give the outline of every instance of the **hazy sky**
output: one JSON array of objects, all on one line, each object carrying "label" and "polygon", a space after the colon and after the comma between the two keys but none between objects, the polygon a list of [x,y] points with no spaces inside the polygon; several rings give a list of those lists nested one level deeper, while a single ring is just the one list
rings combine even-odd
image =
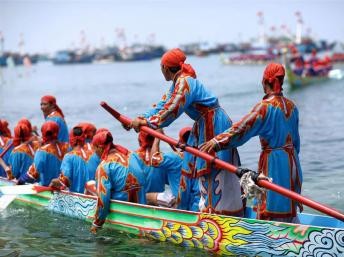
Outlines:
[{"label": "hazy sky", "polygon": [[22,52],[52,52],[81,44],[81,31],[84,30],[86,42],[97,48],[103,44],[120,43],[116,35],[116,29],[124,28],[128,44],[134,41],[146,42],[150,34],[154,33],[156,43],[171,47],[175,47],[182,43],[188,43],[197,41],[220,42],[237,42],[241,40],[248,40],[258,36],[259,31],[257,11],[262,11],[264,15],[264,21],[267,32],[272,33],[270,27],[274,26],[279,29],[284,24],[295,34],[296,20],[295,11],[301,11],[304,24],[304,31],[308,30],[315,39],[322,39],[344,41],[344,0],[211,0],[207,1],[197,0],[116,0],[111,1],[99,0],[50,1],[26,0],[0,0],[0,30],[3,34],[5,50],[18,51],[21,34],[24,42]]}]

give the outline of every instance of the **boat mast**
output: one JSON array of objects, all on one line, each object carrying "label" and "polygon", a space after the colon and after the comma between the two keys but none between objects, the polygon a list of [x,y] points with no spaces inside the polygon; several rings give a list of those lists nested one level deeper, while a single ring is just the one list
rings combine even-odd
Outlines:
[{"label": "boat mast", "polygon": [[265,28],[264,15],[262,11],[260,11],[257,13],[258,19],[259,35],[259,39],[258,41],[260,46],[264,46],[266,45],[266,41]]},{"label": "boat mast", "polygon": [[302,40],[302,33],[303,25],[303,21],[302,17],[301,12],[297,11],[296,13],[295,11],[295,15],[297,19],[296,30],[296,34],[295,43],[297,44],[301,44]]}]

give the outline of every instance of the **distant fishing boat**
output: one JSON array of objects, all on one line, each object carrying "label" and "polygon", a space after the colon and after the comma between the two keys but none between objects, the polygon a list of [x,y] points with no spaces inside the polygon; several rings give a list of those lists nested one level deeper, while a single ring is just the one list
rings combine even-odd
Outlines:
[{"label": "distant fishing boat", "polygon": [[[219,215],[186,211],[138,204],[112,200],[110,206],[110,212],[106,220],[105,227],[160,241],[173,243],[185,247],[192,247],[202,249],[223,255],[266,256],[325,256],[341,256],[344,251],[344,222],[326,216],[306,214],[299,214],[300,224],[293,224],[258,220],[254,219],[255,213],[248,207],[246,211],[246,218],[241,218]],[[47,191],[36,194],[23,194],[16,197],[16,202],[25,206],[33,206],[71,217],[85,220],[91,223],[94,217],[97,197],[65,191],[53,192]],[[0,186],[8,186],[15,184],[4,178],[0,178]]]}]

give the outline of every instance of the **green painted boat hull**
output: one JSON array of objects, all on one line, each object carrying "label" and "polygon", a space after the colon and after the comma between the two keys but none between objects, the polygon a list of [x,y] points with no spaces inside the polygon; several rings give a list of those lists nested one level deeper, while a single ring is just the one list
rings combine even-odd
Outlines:
[{"label": "green painted boat hull", "polygon": [[[104,225],[109,228],[140,236],[147,237],[158,241],[169,242],[186,247],[192,247],[204,249],[219,254],[233,256],[241,255],[248,256],[322,256],[326,253],[330,256],[341,256],[344,251],[344,222],[337,221],[338,227],[323,227],[317,226],[263,221],[251,219],[192,212],[137,204],[118,201],[112,201],[110,205],[111,210]],[[92,222],[94,216],[96,204],[96,197],[64,191],[59,192],[44,192],[34,195],[19,195],[15,201],[25,204],[47,209],[53,212]],[[11,185],[11,182],[0,179],[0,185]]]},{"label": "green painted boat hull", "polygon": [[287,78],[291,89],[294,90],[303,88],[309,85],[320,83],[322,83],[330,79],[328,76],[310,77],[299,76],[293,73],[293,71],[288,67],[287,66],[286,71]]}]

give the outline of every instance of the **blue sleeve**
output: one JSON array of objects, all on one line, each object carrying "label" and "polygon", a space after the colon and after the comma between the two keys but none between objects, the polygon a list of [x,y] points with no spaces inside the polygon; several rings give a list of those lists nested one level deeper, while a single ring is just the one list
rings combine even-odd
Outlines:
[{"label": "blue sleeve", "polygon": [[242,145],[246,143],[252,137],[256,136],[264,130],[265,130],[267,117],[269,115],[268,110],[268,104],[260,103],[253,108],[253,110],[238,122],[234,123],[233,126],[228,129],[214,138],[217,144],[217,150],[225,149],[233,147],[237,147]]},{"label": "blue sleeve", "polygon": [[61,168],[60,169],[64,176],[68,177],[68,179],[71,185],[73,184],[73,180],[72,182],[73,176],[73,156],[69,154],[66,154],[63,159],[61,164]]},{"label": "blue sleeve", "polygon": [[159,105],[160,110],[156,109],[151,113],[156,113],[146,118],[148,126],[154,129],[166,127],[172,123],[176,119],[185,111],[193,101],[194,96],[191,92],[191,88],[190,88],[188,80],[185,78],[180,78],[174,87],[172,93],[167,95],[167,98],[163,106]]}]

